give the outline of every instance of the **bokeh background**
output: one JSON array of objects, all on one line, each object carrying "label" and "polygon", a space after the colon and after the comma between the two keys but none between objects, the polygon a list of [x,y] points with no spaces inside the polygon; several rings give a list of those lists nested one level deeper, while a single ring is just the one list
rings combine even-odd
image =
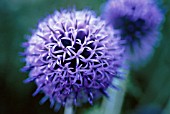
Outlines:
[{"label": "bokeh background", "polygon": [[[39,104],[39,100],[42,98],[43,94],[40,94],[34,97],[32,95],[36,88],[35,84],[24,84],[23,81],[29,75],[26,73],[21,73],[20,70],[25,64],[21,62],[21,58],[18,53],[23,51],[21,43],[27,40],[23,39],[32,34],[33,30],[36,28],[37,24],[41,19],[54,12],[54,10],[59,10],[63,8],[72,8],[81,9],[85,8],[87,9],[91,9],[97,12],[99,16],[102,10],[101,3],[102,5],[106,0],[0,0],[0,114],[63,114],[63,108],[57,112],[54,112],[49,106],[50,102],[46,102],[43,106]],[[132,71],[129,77],[127,84],[127,89],[124,100],[121,114],[170,114],[170,10],[170,0],[163,0],[162,3],[163,8],[166,13],[164,22],[162,26],[161,35],[161,39],[160,46],[155,49],[155,53],[151,60],[147,65],[136,71]],[[95,106],[90,106],[86,104],[82,107],[76,108],[76,114],[83,114],[84,111],[89,110]],[[97,105],[100,102],[96,102]]]}]

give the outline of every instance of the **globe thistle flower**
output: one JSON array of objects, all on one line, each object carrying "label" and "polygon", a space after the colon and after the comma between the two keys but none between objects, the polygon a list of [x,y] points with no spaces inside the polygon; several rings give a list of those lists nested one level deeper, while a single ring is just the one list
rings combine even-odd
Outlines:
[{"label": "globe thistle flower", "polygon": [[29,78],[24,81],[26,82],[30,82],[32,81],[36,83],[37,89],[33,95],[33,96],[42,91],[45,95],[41,102],[42,103],[49,99],[51,103],[51,108],[53,105],[58,103],[63,105],[68,104],[73,105],[78,105],[87,101],[92,104],[94,99],[96,99],[103,95],[107,96],[106,90],[109,86],[114,87],[111,82],[113,78],[119,78],[118,74],[121,64],[120,60],[122,55],[123,49],[119,44],[120,37],[113,37],[115,33],[114,32],[111,27],[106,26],[105,22],[95,16],[93,12],[84,10],[82,11],[67,11],[66,10],[59,12],[57,11],[53,14],[49,16],[42,21],[38,24],[38,28],[28,40],[28,41],[22,44],[25,48],[25,52],[22,54],[25,55],[26,66],[21,70],[25,71],[29,71]]},{"label": "globe thistle flower", "polygon": [[162,20],[163,16],[158,8],[155,3],[154,3],[149,0],[110,0],[106,3],[105,7],[105,11],[103,15],[102,15],[107,21],[110,24],[116,29],[119,29],[123,44],[124,44],[126,50],[126,54],[125,55],[130,64],[131,62],[136,68],[136,63],[145,63],[145,60],[148,60],[152,54],[154,50],[154,49],[157,44],[159,40],[158,36],[159,34],[158,29]]}]

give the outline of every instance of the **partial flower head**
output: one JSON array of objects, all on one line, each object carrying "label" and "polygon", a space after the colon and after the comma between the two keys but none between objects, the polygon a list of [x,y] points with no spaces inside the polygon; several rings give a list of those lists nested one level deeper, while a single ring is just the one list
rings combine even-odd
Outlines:
[{"label": "partial flower head", "polygon": [[149,59],[152,54],[154,50],[154,48],[159,40],[158,35],[159,35],[159,31],[158,30],[163,17],[162,13],[161,12],[154,2],[149,0],[110,0],[106,3],[105,7],[105,11],[102,16],[107,20],[107,22],[113,26],[113,28],[118,29],[120,30],[120,34],[123,42],[126,42],[124,43],[126,50],[126,56],[128,61],[136,66],[136,63],[144,63],[145,60]]},{"label": "partial flower head", "polygon": [[123,51],[122,47],[119,43],[120,37],[113,37],[115,33],[114,32],[111,27],[106,26],[105,22],[95,16],[93,12],[84,10],[82,11],[65,11],[67,10],[59,12],[57,10],[54,14],[50,15],[38,24],[38,28],[28,40],[28,41],[23,44],[25,47],[25,51],[24,53],[26,61],[26,66],[22,69],[25,71],[29,71],[29,78],[25,81],[28,82],[34,81],[37,85],[37,89],[33,95],[35,95],[41,91],[45,93],[45,97],[41,100],[43,102],[48,99],[51,101],[51,107],[56,103],[58,103],[63,105],[68,104],[72,104],[77,105],[87,101],[92,104],[93,100],[103,95],[108,95],[105,91],[109,86],[113,87],[112,83],[112,79],[118,77],[118,70],[121,65],[120,59]]}]

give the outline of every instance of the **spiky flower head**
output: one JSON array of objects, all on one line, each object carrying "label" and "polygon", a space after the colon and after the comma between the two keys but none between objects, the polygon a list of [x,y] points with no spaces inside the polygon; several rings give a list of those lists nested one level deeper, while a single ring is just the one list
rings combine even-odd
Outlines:
[{"label": "spiky flower head", "polygon": [[111,27],[107,27],[104,20],[103,22],[100,18],[96,18],[93,12],[84,10],[82,11],[65,11],[67,10],[59,12],[57,11],[53,14],[49,16],[42,21],[38,24],[38,28],[28,40],[29,41],[23,44],[26,48],[25,52],[26,60],[26,66],[22,69],[25,71],[30,71],[29,77],[26,82],[34,81],[37,85],[37,89],[33,95],[35,95],[41,91],[45,92],[45,96],[42,100],[42,103],[49,98],[52,106],[56,103],[63,104],[73,104],[77,105],[87,101],[92,104],[93,99],[99,98],[102,94],[107,95],[105,91],[109,86],[113,86],[111,82],[114,77],[118,77],[118,70],[121,64],[120,59],[123,51],[119,43],[119,37],[114,37],[114,32]]},{"label": "spiky flower head", "polygon": [[105,11],[103,14],[103,18],[105,18],[109,24],[111,24],[115,29],[119,29],[121,35],[122,41],[126,42],[124,43],[126,50],[126,54],[125,54],[129,62],[136,65],[136,63],[144,63],[145,60],[149,59],[150,56],[154,50],[154,48],[159,40],[158,36],[159,34],[158,28],[159,28],[161,22],[163,17],[161,12],[154,2],[150,0],[110,0],[106,3],[105,7]]}]

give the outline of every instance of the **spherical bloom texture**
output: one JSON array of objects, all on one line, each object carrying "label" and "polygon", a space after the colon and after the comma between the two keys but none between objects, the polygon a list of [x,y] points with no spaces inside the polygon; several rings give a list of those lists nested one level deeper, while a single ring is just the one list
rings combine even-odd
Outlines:
[{"label": "spherical bloom texture", "polygon": [[110,0],[106,3],[105,10],[103,16],[107,21],[110,24],[116,29],[119,29],[123,41],[126,49],[126,54],[125,54],[130,63],[135,64],[136,67],[136,63],[145,63],[145,60],[149,59],[152,54],[153,51],[159,40],[158,36],[159,34],[158,30],[163,17],[162,13],[161,12],[153,1],[147,0]]},{"label": "spherical bloom texture", "polygon": [[26,66],[22,69],[25,71],[30,71],[29,77],[26,82],[34,81],[37,85],[37,89],[33,95],[35,95],[41,91],[45,92],[45,96],[42,102],[43,102],[49,98],[52,107],[56,102],[63,105],[68,104],[72,104],[77,105],[87,101],[92,104],[93,99],[99,98],[102,94],[107,95],[105,91],[109,86],[113,86],[111,83],[113,78],[117,76],[118,70],[121,65],[120,61],[123,50],[119,44],[119,37],[114,37],[114,32],[111,27],[107,27],[104,20],[103,22],[100,18],[96,18],[93,12],[88,10],[78,11],[69,11],[65,10],[60,12],[56,11],[54,14],[49,16],[42,21],[38,25],[38,29],[34,33],[28,40],[29,41],[23,44],[26,48],[24,53],[26,57]]}]

